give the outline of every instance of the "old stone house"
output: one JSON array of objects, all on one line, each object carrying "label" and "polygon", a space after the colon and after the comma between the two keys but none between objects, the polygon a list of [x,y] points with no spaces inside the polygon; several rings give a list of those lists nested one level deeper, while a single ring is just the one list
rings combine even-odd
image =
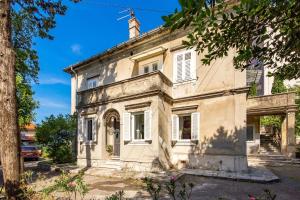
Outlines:
[{"label": "old stone house", "polygon": [[[107,167],[112,168],[126,168],[136,170],[150,170],[160,167],[167,169],[187,167],[237,171],[247,170],[247,129],[254,141],[256,117],[264,111],[268,112],[268,106],[275,108],[284,114],[294,112],[293,94],[286,94],[281,96],[281,100],[272,96],[265,97],[269,103],[265,104],[266,100],[260,97],[249,99],[247,95],[249,89],[246,85],[246,71],[234,70],[232,57],[235,51],[230,52],[228,56],[213,62],[208,66],[202,64],[201,59],[204,54],[197,54],[194,49],[187,49],[182,46],[182,40],[186,39],[187,31],[179,30],[171,33],[168,29],[160,27],[141,35],[139,33],[139,23],[136,18],[131,18],[129,22],[130,39],[127,41],[79,63],[70,66],[65,69],[71,76],[72,113],[78,113],[78,149],[77,162],[79,166]],[[285,153],[288,146],[293,146],[294,131],[291,116],[288,124],[286,119],[286,135],[290,134],[290,141],[283,144]],[[290,97],[290,102],[284,100]],[[251,126],[246,126],[248,120]]]}]

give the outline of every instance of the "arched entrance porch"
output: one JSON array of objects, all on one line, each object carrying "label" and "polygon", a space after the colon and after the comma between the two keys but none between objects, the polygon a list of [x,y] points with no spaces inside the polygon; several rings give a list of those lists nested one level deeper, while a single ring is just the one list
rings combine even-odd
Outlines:
[{"label": "arched entrance porch", "polygon": [[120,116],[117,110],[113,109],[109,109],[104,115],[105,131],[105,148],[109,155],[115,157],[119,157],[120,155]]}]

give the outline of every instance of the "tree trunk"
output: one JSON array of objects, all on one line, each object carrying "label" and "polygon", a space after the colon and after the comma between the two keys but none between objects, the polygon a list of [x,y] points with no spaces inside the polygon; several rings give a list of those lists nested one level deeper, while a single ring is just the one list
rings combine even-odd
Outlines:
[{"label": "tree trunk", "polygon": [[0,136],[1,160],[3,168],[3,175],[6,193],[9,199],[17,199],[17,195],[19,187],[20,173],[20,135],[18,132],[17,113],[16,106],[16,90],[15,67],[15,56],[11,41],[11,23],[10,18],[11,0],[0,0]]}]

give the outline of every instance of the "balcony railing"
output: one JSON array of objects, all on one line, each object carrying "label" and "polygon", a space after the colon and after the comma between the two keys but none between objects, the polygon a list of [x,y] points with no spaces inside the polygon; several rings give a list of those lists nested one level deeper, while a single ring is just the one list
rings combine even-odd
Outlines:
[{"label": "balcony railing", "polygon": [[157,72],[153,72],[137,76],[131,78],[116,82],[94,88],[78,92],[78,107],[85,107],[94,104],[101,104],[109,102],[120,101],[127,99],[140,97],[144,95],[148,95],[152,94],[156,92],[162,92],[170,96],[171,94],[172,82],[163,74],[159,71],[155,71]]}]

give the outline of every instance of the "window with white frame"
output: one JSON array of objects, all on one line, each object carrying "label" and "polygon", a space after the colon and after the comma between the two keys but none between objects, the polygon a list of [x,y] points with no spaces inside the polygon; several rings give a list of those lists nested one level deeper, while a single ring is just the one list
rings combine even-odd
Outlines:
[{"label": "window with white frame", "polygon": [[82,142],[91,142],[91,141],[95,142],[97,138],[96,134],[96,121],[95,117],[81,117],[79,120],[79,128],[78,126],[79,140]]},{"label": "window with white frame", "polygon": [[140,113],[136,113],[132,114],[132,119],[131,117],[132,123],[133,139],[136,140],[144,140],[144,112]]},{"label": "window with white frame", "polygon": [[200,129],[200,115],[199,111],[194,113],[184,114],[179,115],[173,114],[172,117],[172,140],[175,141],[197,140],[199,139]]},{"label": "window with white frame", "polygon": [[187,114],[189,115],[180,115],[178,116],[179,120],[179,139],[182,140],[191,139],[191,114]]},{"label": "window with white frame", "polygon": [[139,74],[142,75],[140,74],[144,74],[159,70],[159,65],[158,61],[154,61],[156,62],[149,63],[145,65],[141,66]]},{"label": "window with white frame", "polygon": [[92,141],[93,139],[93,119],[91,118],[87,118],[86,121],[86,127],[87,141]]},{"label": "window with white frame", "polygon": [[175,53],[174,52],[173,63],[173,81],[177,83],[188,81],[195,79],[196,79],[196,55],[194,50],[182,50]]},{"label": "window with white frame", "polygon": [[254,136],[255,126],[253,125],[247,125],[247,131],[246,129],[247,135],[247,141],[253,141],[254,140]]},{"label": "window with white frame", "polygon": [[87,85],[88,89],[94,88],[98,86],[99,84],[99,78],[97,77],[91,77],[93,78],[88,78],[87,81]]},{"label": "window with white frame", "polygon": [[132,112],[134,113],[127,112],[123,113],[123,135],[124,133],[123,139],[128,142],[131,141],[147,141],[151,140],[151,113],[150,109],[145,111],[139,112]]}]

